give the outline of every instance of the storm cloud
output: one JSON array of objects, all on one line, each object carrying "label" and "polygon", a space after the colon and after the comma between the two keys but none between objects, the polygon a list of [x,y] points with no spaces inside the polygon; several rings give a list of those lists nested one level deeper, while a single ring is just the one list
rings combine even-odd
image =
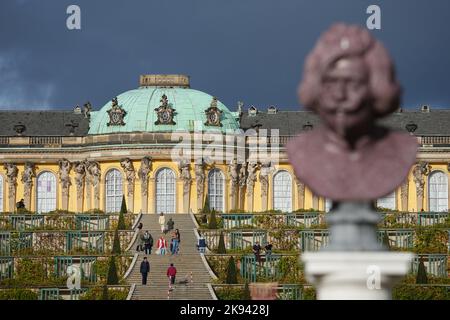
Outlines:
[{"label": "storm cloud", "polygon": [[[370,4],[379,4],[382,10],[382,30],[373,32],[388,48],[396,63],[399,77],[404,89],[404,106],[415,108],[423,103],[438,107],[450,107],[449,79],[450,75],[450,30],[448,23],[450,16],[450,0],[399,0],[393,1],[337,0],[138,0],[122,1],[100,0],[39,0],[1,0],[0,5],[0,109],[52,109],[69,108],[90,100],[96,109],[120,93],[138,86],[138,75],[148,73],[180,73],[191,75],[191,87],[204,91],[216,96],[234,111],[237,100],[264,108],[273,103],[282,109],[297,110],[296,87],[300,79],[304,59],[321,33],[333,23],[340,21],[364,25],[367,18],[366,9]],[[82,29],[77,32],[66,29],[66,8],[73,3],[81,7]]]}]

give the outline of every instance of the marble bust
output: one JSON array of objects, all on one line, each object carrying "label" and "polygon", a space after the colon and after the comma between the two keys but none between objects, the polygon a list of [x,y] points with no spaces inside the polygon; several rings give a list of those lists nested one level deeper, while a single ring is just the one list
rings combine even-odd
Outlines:
[{"label": "marble bust", "polygon": [[287,144],[287,152],[298,179],[304,183],[317,195],[336,201],[369,201],[385,196],[397,188],[405,179],[411,167],[415,163],[418,144],[416,139],[407,133],[392,130],[378,125],[377,120],[397,110],[400,103],[401,89],[396,79],[393,63],[384,46],[362,27],[339,24],[333,26],[321,36],[315,47],[306,59],[303,78],[298,90],[300,101],[303,105],[319,115],[322,125],[313,130],[302,133]]}]

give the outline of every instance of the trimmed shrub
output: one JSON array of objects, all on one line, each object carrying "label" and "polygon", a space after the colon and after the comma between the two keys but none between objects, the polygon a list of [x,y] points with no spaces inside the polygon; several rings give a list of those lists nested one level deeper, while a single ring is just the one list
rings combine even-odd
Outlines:
[{"label": "trimmed shrub", "polygon": [[111,256],[109,263],[107,279],[107,285],[117,285],[119,282],[118,276],[116,263],[115,258],[115,256]]},{"label": "trimmed shrub", "polygon": [[9,290],[4,290],[0,291],[0,300],[38,300],[38,294],[35,292],[31,290],[27,289],[7,289]]},{"label": "trimmed shrub", "polygon": [[224,236],[223,232],[220,233],[220,234],[218,246],[217,251],[218,254],[226,254],[226,250]]},{"label": "trimmed shrub", "polygon": [[426,270],[425,265],[422,258],[419,260],[418,271],[416,279],[416,284],[426,284],[428,283],[428,279]]},{"label": "trimmed shrub", "polygon": [[119,237],[118,229],[116,229],[114,233],[114,237],[112,250],[112,254],[121,254],[120,238]]},{"label": "trimmed shrub", "polygon": [[208,228],[211,229],[216,229],[218,228],[217,224],[216,213],[214,209],[212,210],[211,210],[209,222]]},{"label": "trimmed shrub", "polygon": [[243,289],[241,300],[251,300],[251,295],[248,282],[245,282],[244,291]]},{"label": "trimmed shrub", "polygon": [[[125,195],[123,195],[122,200],[120,213],[122,214],[126,214],[128,212],[125,198]],[[119,221],[120,223],[120,220]]]},{"label": "trimmed shrub", "polygon": [[107,285],[104,285],[103,288],[102,296],[102,300],[109,300],[108,289]]},{"label": "trimmed shrub", "polygon": [[238,284],[237,275],[236,265],[233,256],[231,256],[228,261],[227,271],[227,275],[225,283],[228,284]]}]

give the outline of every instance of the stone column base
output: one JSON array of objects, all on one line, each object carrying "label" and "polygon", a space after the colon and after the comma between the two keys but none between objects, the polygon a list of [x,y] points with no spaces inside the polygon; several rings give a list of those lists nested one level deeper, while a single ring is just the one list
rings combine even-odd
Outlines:
[{"label": "stone column base", "polygon": [[319,252],[317,253],[304,253],[302,259],[305,264],[305,272],[307,280],[316,287],[318,300],[387,300],[391,299],[391,291],[396,282],[405,276],[408,272],[411,265],[411,260],[415,256],[411,253],[383,252]]}]

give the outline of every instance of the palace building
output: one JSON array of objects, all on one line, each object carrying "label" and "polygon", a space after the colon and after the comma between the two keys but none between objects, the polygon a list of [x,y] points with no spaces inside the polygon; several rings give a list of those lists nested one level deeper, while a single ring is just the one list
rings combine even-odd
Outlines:
[{"label": "palace building", "polygon": [[[309,111],[284,111],[272,106],[266,109],[251,107],[244,111],[241,103],[235,113],[213,96],[190,88],[189,76],[179,75],[145,75],[140,78],[139,88],[121,93],[96,111],[90,104],[65,111],[0,111],[0,212],[14,212],[18,201],[24,199],[26,210],[42,213],[58,210],[74,212],[83,212],[97,209],[107,212],[119,212],[124,194],[129,211],[136,213],[199,213],[207,199],[210,207],[222,212],[238,211],[259,212],[274,210],[289,212],[301,209],[329,210],[331,202],[316,196],[294,176],[283,146],[292,137],[320,124],[318,118]],[[419,145],[417,164],[412,167],[407,181],[391,194],[377,201],[377,205],[386,209],[404,211],[449,211],[450,133],[450,111],[423,106],[417,110],[401,110],[381,121],[387,126],[406,131],[417,137]],[[179,141],[173,139],[173,134],[179,132],[193,133],[197,130],[214,135],[232,132],[237,136],[250,129],[257,133],[264,129],[271,130],[278,129],[279,136],[270,136],[267,144],[280,148],[279,162],[261,161],[241,164],[222,161],[174,161],[172,152]],[[244,141],[244,153],[249,155],[248,136]],[[219,147],[225,149],[230,146],[224,137]]]}]

